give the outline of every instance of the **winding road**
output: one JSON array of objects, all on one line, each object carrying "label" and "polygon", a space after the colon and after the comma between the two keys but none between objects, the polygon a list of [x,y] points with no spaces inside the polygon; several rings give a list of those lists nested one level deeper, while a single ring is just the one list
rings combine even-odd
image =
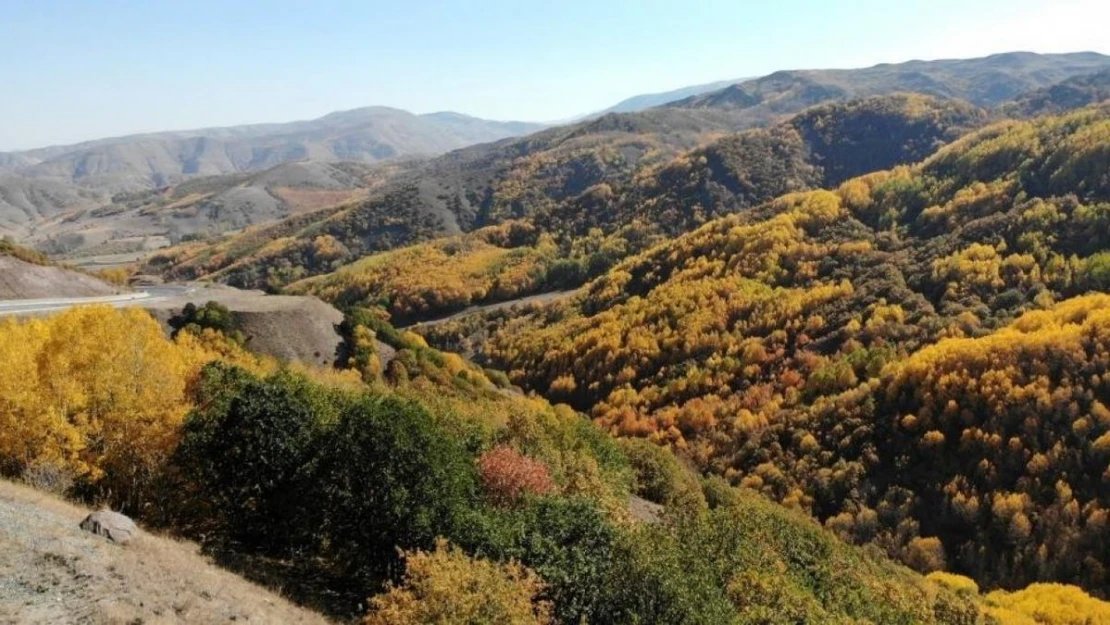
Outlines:
[{"label": "winding road", "polygon": [[159,286],[157,287],[146,287],[134,292],[115,295],[92,297],[10,300],[0,300],[0,316],[27,315],[56,312],[75,307],[92,305],[129,306],[144,306],[176,297],[184,296],[193,292],[196,288],[185,286]]}]

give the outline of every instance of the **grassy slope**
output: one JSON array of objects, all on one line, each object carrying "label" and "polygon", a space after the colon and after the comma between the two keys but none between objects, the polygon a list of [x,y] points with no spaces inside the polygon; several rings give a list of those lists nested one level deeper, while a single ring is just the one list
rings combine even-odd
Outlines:
[{"label": "grassy slope", "polygon": [[68,622],[109,623],[211,623],[237,620],[264,623],[327,623],[324,617],[293,605],[274,593],[254,585],[214,566],[198,553],[196,545],[147,534],[123,548],[79,529],[78,524],[89,511],[27,487],[0,481],[0,579],[0,621],[25,623]]}]

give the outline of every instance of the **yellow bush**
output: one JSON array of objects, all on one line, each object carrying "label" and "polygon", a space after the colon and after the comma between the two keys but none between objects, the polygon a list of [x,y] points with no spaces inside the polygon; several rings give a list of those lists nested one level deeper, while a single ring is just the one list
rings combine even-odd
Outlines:
[{"label": "yellow bush", "polygon": [[961,594],[979,595],[979,588],[975,581],[969,578],[960,575],[939,571],[927,574],[926,579]]},{"label": "yellow bush", "polygon": [[996,619],[1000,625],[1023,625],[1027,623],[1037,623],[1043,625],[1110,625],[1110,603],[1093,598],[1078,587],[1059,584],[1033,584],[1023,590],[1015,592],[995,591],[985,597],[985,614]]},{"label": "yellow bush", "polygon": [[482,625],[486,624],[515,625],[545,624],[551,622],[549,605],[535,599],[544,586],[535,574],[517,563],[499,564],[487,560],[471,558],[441,539],[433,552],[414,551],[406,554],[407,570],[402,586],[391,586],[386,592],[371,599],[371,611],[363,621],[365,625],[416,625],[435,624]]}]

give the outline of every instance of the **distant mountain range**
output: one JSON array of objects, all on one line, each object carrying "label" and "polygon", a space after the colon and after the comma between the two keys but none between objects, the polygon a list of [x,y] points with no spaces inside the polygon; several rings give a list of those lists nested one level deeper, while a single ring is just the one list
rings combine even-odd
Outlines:
[{"label": "distant mountain range", "polygon": [[881,64],[869,68],[841,70],[800,70],[782,71],[668,104],[682,108],[734,109],[740,111],[753,123],[762,123],[780,116],[792,114],[806,107],[825,102],[901,92],[909,92],[965,101],[986,108],[993,108],[1033,90],[1041,89],[1077,76],[1110,69],[1110,57],[1092,52],[1044,55],[1026,52],[1014,52],[967,60],[912,61],[898,64]]},{"label": "distant mountain range", "polygon": [[168,186],[193,177],[255,172],[296,161],[347,161],[369,163],[409,156],[432,156],[462,147],[541,130],[542,124],[488,121],[455,113],[416,114],[385,107],[369,107],[330,114],[315,120],[134,135],[12,153],[0,153],[0,228],[17,228],[63,212],[107,203],[113,194]]},{"label": "distant mountain range", "polygon": [[330,114],[314,120],[133,135],[13,153],[0,153],[0,169],[36,178],[67,179],[74,182],[163,185],[189,176],[226,174],[261,170],[286,162],[304,160],[372,162],[403,156],[437,154],[469,145],[524,134],[543,128],[541,124],[490,121],[449,112],[418,115],[387,107],[368,107]]},{"label": "distant mountain range", "polygon": [[611,113],[629,113],[642,111],[646,109],[669,104],[687,98],[713,92],[750,79],[742,78],[732,80],[725,80],[685,87],[665,92],[638,95],[626,99],[610,107],[596,113],[584,116],[580,119],[595,117]]},{"label": "distant mountain range", "polygon": [[[448,112],[419,115],[379,106],[333,113],[316,120],[137,135],[0,155],[0,234],[11,234],[54,254],[130,252],[150,245],[149,237],[169,239],[216,234],[361,199],[370,199],[377,214],[398,214],[404,210],[380,198],[400,178],[420,191],[406,200],[418,214],[432,216],[449,233],[491,222],[498,210],[521,211],[606,180],[610,172],[634,168],[645,154],[655,161],[732,132],[779,123],[811,106],[906,91],[968,102],[1002,116],[1074,108],[1075,104],[1100,100],[1105,93],[1110,57],[1094,53],[1043,55],[1018,52],[964,60],[916,61],[851,70],[795,70],[739,82],[723,81],[630,98],[584,120],[538,132],[543,125],[521,122],[495,122]],[[519,200],[520,207],[492,209],[503,176],[520,176],[527,187],[535,179],[559,179],[537,196]],[[525,157],[541,168],[535,172],[519,170],[515,163]]]}]

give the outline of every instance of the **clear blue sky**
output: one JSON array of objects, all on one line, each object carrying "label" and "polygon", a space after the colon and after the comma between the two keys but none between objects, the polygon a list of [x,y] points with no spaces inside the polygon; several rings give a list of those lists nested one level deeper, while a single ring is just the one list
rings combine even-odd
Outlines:
[{"label": "clear blue sky", "polygon": [[388,105],[422,113],[448,109],[494,119],[557,120],[603,108],[631,95],[791,68],[861,67],[881,62],[975,56],[1018,49],[1046,52],[1089,50],[1110,53],[1108,0],[868,0],[846,1],[824,0],[555,0],[551,1],[455,0],[361,1],[301,0],[0,0],[0,150],[22,149],[136,132],[313,118],[332,111],[371,105]]}]

